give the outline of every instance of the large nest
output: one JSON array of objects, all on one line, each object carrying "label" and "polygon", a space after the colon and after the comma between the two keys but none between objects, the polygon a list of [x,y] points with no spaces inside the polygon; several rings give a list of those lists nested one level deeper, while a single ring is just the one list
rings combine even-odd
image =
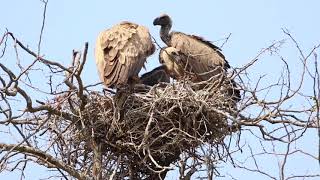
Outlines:
[{"label": "large nest", "polygon": [[[225,136],[230,134],[232,130],[231,122],[229,119],[235,111],[235,105],[234,98],[227,93],[230,88],[230,83],[225,83],[223,87],[220,84],[218,89],[216,84],[209,84],[205,86],[198,84],[194,84],[187,82],[176,82],[173,84],[159,84],[153,87],[146,92],[126,93],[114,95],[107,93],[92,92],[88,94],[85,108],[76,124],[76,130],[72,132],[73,141],[85,142],[92,144],[92,136],[95,144],[98,144],[104,154],[114,156],[116,162],[121,155],[122,173],[129,174],[135,173],[147,175],[155,171],[164,171],[165,167],[178,160],[182,152],[187,152],[192,149],[203,143],[222,143]],[[117,103],[120,98],[123,102],[121,107]]]}]

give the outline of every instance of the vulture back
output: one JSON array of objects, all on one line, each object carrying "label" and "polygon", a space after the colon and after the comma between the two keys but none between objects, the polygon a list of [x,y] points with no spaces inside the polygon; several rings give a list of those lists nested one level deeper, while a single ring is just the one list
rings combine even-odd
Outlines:
[{"label": "vulture back", "polygon": [[138,74],[143,66],[146,59],[149,56],[155,51],[155,47],[151,39],[149,31],[146,27],[132,23],[128,22],[123,22],[116,25],[111,28],[104,31],[100,33],[97,39],[96,43],[95,52],[95,56],[98,72],[100,78],[107,87],[117,87],[122,86],[127,84],[129,79],[132,78],[138,77]]},{"label": "vulture back", "polygon": [[214,45],[200,37],[192,35],[188,35],[180,32],[172,32],[171,34],[170,45],[186,56],[188,61],[192,67],[193,71],[199,76],[201,80],[207,80],[213,76],[222,73],[226,69],[230,67],[228,63],[218,47]]}]

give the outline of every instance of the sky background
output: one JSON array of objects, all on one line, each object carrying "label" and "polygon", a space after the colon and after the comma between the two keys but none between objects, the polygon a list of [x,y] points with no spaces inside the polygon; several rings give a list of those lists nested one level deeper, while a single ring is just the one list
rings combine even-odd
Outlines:
[{"label": "sky background", "polygon": [[[319,10],[320,0],[238,0],[220,0],[184,1],[180,0],[172,1],[165,0],[161,1],[140,0],[134,1],[109,1],[49,0],[46,17],[46,23],[43,36],[41,52],[46,58],[58,61],[66,65],[70,63],[72,49],[82,49],[85,41],[89,43],[88,61],[84,69],[83,78],[86,84],[93,84],[99,81],[94,61],[93,51],[95,40],[99,32],[115,24],[125,20],[134,22],[148,27],[152,36],[156,38],[157,42],[162,45],[159,35],[159,28],[152,25],[153,19],[163,13],[169,14],[172,18],[174,30],[202,36],[220,46],[224,41],[218,41],[232,33],[231,37],[228,42],[223,48],[223,52],[232,67],[239,67],[247,63],[257,55],[259,51],[276,41],[287,38],[282,31],[282,27],[288,29],[299,43],[305,53],[309,51],[316,45],[320,43],[320,14]],[[5,32],[6,28],[32,49],[36,50],[42,21],[43,5],[39,0],[2,0],[0,4],[1,8],[0,15],[0,32]],[[268,56],[263,59],[263,63],[256,65],[252,75],[269,74],[270,80],[279,75],[273,71],[279,69],[277,65],[278,59]],[[305,159],[293,160],[291,170],[303,168],[303,172],[320,170],[318,166]],[[28,173],[27,179],[40,179],[47,171],[42,168],[32,168]],[[298,53],[291,46],[285,46],[281,52],[288,60],[297,59]],[[232,173],[240,179],[247,179],[254,174],[247,175],[226,165],[225,172]],[[310,134],[306,138],[305,145],[310,147],[310,151],[317,152],[317,141]],[[146,67],[148,71],[159,65],[157,51],[149,60]],[[15,180],[19,174],[15,173],[0,173],[0,180],[10,177]],[[14,54],[9,54],[5,60],[14,62]],[[22,60],[29,63],[34,58],[26,57]],[[7,53],[13,53],[12,49]]]}]

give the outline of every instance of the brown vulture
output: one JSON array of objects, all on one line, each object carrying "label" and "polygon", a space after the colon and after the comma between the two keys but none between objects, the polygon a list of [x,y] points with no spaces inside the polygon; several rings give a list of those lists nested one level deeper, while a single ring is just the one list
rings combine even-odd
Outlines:
[{"label": "brown vulture", "polygon": [[147,57],[154,53],[155,47],[151,39],[151,36],[148,29],[145,27],[134,23],[128,22],[122,22],[100,33],[98,37],[96,42],[95,53],[95,57],[98,71],[100,78],[106,87],[116,88],[120,87],[137,82],[138,78],[138,74],[143,66],[145,62]]},{"label": "brown vulture", "polygon": [[[167,69],[169,73],[172,78],[178,79],[184,76],[191,76],[191,80],[195,82],[204,81],[209,79],[214,76],[218,75],[225,75],[227,69],[231,67],[226,60],[224,55],[221,53],[221,49],[210,42],[200,37],[193,35],[188,35],[184,33],[180,32],[170,32],[172,25],[172,20],[168,15],[164,14],[154,19],[153,24],[161,26],[160,32],[160,36],[162,40],[168,47],[161,50],[159,59],[162,64],[166,65]],[[240,97],[239,90],[232,88],[232,96],[235,96],[238,101]],[[231,83],[233,87],[235,87],[235,83],[232,79]]]}]

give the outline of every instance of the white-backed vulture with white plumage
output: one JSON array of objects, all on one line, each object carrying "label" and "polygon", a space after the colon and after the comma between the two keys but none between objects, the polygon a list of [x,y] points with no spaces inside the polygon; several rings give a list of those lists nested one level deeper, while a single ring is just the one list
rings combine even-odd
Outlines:
[{"label": "white-backed vulture with white plumage", "polygon": [[[225,75],[227,69],[231,67],[227,61],[226,62],[225,56],[221,53],[221,49],[210,42],[203,39],[203,38],[193,35],[188,35],[184,33],[180,32],[170,32],[172,25],[172,20],[168,15],[164,14],[154,19],[153,24],[161,26],[160,32],[160,36],[162,40],[168,47],[161,50],[159,57],[160,63],[166,65],[168,72],[172,78],[178,79],[186,75],[191,76],[191,80],[195,82],[207,80],[214,76],[219,75]],[[232,95],[237,96],[237,101],[239,97],[240,99],[240,94],[239,90],[232,89]],[[235,83],[232,79],[231,85],[235,87]]]},{"label": "white-backed vulture with white plumage", "polygon": [[125,85],[130,84],[137,82],[138,78],[138,74],[143,66],[145,62],[147,57],[154,53],[155,47],[151,39],[151,36],[148,29],[145,27],[134,23],[128,22],[122,22],[100,33],[97,39],[95,50],[95,57],[99,75],[100,78],[106,87],[121,87]]}]

